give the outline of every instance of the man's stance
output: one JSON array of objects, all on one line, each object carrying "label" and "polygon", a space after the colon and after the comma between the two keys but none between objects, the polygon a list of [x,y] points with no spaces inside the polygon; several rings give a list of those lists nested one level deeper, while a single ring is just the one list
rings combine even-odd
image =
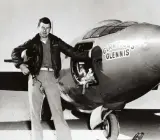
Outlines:
[{"label": "man's stance", "polygon": [[[72,47],[63,41],[59,38],[50,33],[51,27],[51,21],[46,17],[44,17],[39,20],[38,26],[39,32],[34,37],[18,47],[14,48],[11,55],[16,67],[21,69],[22,73],[25,75],[29,74],[29,82],[28,87],[29,95],[30,113],[31,117],[32,137],[33,140],[43,140],[43,130],[41,124],[41,109],[44,97],[44,95],[46,96],[48,101],[56,129],[56,133],[58,140],[71,140],[71,133],[67,123],[64,118],[61,104],[60,95],[57,83],[59,77],[59,73],[61,69],[61,61],[60,54],[61,52],[68,56],[81,61],[86,61],[90,59],[87,52],[82,54],[74,52]],[[28,59],[27,63],[24,62],[21,55],[24,50],[26,50],[29,59]],[[43,88],[42,90],[41,84],[42,82]],[[43,95],[43,90],[45,91]]]}]

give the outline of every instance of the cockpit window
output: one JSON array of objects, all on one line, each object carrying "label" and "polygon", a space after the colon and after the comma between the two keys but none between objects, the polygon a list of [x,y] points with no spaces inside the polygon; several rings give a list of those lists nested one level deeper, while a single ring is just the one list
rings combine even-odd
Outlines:
[{"label": "cockpit window", "polygon": [[114,33],[121,30],[125,28],[127,26],[111,26],[113,27],[108,27],[105,31],[100,34],[100,36],[104,36],[105,35]]},{"label": "cockpit window", "polygon": [[88,34],[84,34],[86,35],[82,38],[85,39],[90,38],[90,36],[99,28],[95,28],[90,31],[86,33]]},{"label": "cockpit window", "polygon": [[127,27],[135,24],[139,24],[137,22],[127,21],[128,22],[124,22],[118,23],[120,22],[116,23],[113,23],[109,25],[110,24],[102,26],[97,28],[95,28],[88,32],[83,38],[83,39],[94,38],[100,37],[106,35],[110,34],[115,33],[122,30]]},{"label": "cockpit window", "polygon": [[99,27],[91,36],[91,38],[94,37],[99,37],[100,33],[102,32],[107,28],[109,27],[105,26],[101,26],[103,27]]},{"label": "cockpit window", "polygon": [[115,33],[124,29],[129,26],[136,24],[138,24],[138,22],[128,21],[126,22],[118,23],[118,24],[111,27],[108,27],[105,31],[101,32],[100,36],[103,36],[109,34]]}]

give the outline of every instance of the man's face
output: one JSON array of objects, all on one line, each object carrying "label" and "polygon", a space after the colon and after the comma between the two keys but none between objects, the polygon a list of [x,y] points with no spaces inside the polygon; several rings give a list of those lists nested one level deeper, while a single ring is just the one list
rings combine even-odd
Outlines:
[{"label": "man's face", "polygon": [[46,24],[41,22],[39,26],[38,27],[39,31],[39,35],[43,38],[47,38],[49,34],[51,29],[50,24]]}]

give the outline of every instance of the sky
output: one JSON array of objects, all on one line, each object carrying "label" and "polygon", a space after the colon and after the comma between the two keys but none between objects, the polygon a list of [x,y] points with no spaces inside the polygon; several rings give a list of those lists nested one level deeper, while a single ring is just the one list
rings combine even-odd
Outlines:
[{"label": "sky", "polygon": [[81,35],[87,31],[90,27],[94,26],[97,22],[108,19],[118,19],[124,21],[128,20],[142,22],[148,22],[154,24],[160,25],[160,17],[159,19],[160,12],[159,7],[160,1],[156,0],[8,0],[0,1],[0,62],[0,71],[17,71],[13,64],[4,63],[4,59],[8,59],[11,58],[11,53],[14,48],[23,43],[34,36],[37,32],[37,25],[39,18],[46,16],[50,18],[53,23],[53,33],[65,41],[70,44],[75,38]]}]

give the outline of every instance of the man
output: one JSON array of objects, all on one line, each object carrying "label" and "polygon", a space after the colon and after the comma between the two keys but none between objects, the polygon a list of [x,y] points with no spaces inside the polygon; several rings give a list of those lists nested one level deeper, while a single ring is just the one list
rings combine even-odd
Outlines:
[{"label": "man", "polygon": [[[13,49],[12,54],[12,59],[14,62],[16,67],[21,69],[22,73],[25,75],[29,74],[29,78],[28,87],[29,95],[30,113],[31,117],[32,137],[33,140],[43,140],[43,131],[40,120],[41,120],[41,109],[43,101],[45,95],[47,98],[52,115],[56,129],[56,133],[58,140],[71,140],[71,133],[69,128],[64,118],[60,98],[60,94],[58,89],[57,82],[59,77],[59,73],[61,69],[61,61],[60,54],[61,52],[68,56],[81,61],[85,61],[90,60],[89,53],[82,53],[84,54],[74,52],[73,48],[59,38],[50,33],[51,27],[51,21],[46,17],[44,17],[39,20],[38,27],[39,32],[34,37],[23,44]],[[24,63],[23,59],[22,59],[21,55],[23,51],[27,51],[26,52],[29,58],[28,63]]]}]

